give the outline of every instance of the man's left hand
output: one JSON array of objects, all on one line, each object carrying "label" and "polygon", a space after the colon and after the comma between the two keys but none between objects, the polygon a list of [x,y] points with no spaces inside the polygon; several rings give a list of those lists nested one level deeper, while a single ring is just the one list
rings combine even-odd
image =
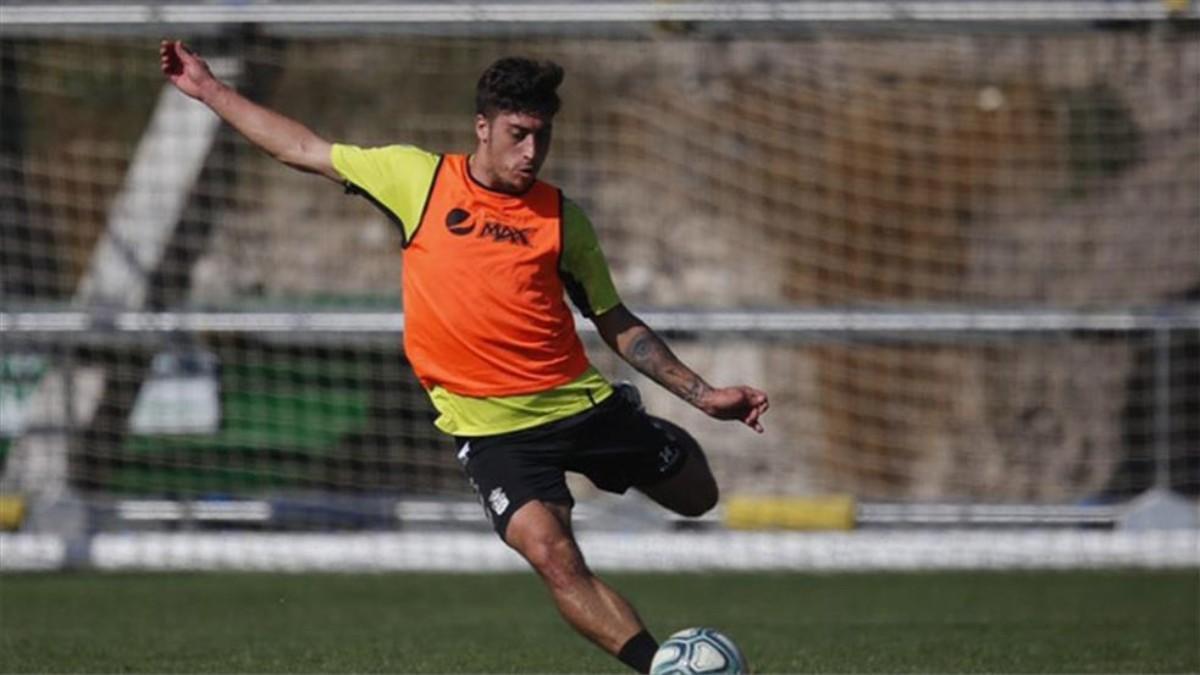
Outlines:
[{"label": "man's left hand", "polygon": [[766,393],[748,386],[733,386],[710,389],[699,403],[700,409],[716,419],[727,420],[739,420],[759,433],[763,433],[764,429],[759,420],[769,407],[769,402]]}]

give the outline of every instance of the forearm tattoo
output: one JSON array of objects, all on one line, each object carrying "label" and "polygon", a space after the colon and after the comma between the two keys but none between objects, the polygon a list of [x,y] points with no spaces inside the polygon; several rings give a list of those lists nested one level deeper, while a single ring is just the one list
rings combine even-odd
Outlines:
[{"label": "forearm tattoo", "polygon": [[623,355],[629,363],[642,373],[691,404],[697,405],[712,388],[676,357],[662,339],[647,327],[632,339]]}]

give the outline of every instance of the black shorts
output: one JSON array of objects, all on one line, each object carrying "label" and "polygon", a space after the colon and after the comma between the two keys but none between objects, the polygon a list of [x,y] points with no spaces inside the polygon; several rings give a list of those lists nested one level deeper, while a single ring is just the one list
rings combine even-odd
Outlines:
[{"label": "black shorts", "polygon": [[574,502],[565,480],[564,471],[571,471],[586,475],[599,489],[622,494],[630,487],[649,486],[670,478],[681,470],[689,454],[700,449],[698,444],[686,431],[668,421],[648,415],[641,406],[636,390],[630,385],[617,385],[615,393],[595,407],[567,418],[525,430],[485,437],[455,437],[459,459],[495,530],[503,539],[510,516],[526,502],[534,499],[573,506]]}]

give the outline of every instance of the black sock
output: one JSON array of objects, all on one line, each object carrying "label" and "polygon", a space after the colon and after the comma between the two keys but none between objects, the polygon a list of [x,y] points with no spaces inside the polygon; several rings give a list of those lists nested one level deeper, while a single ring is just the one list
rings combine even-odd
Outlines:
[{"label": "black sock", "polygon": [[640,673],[648,673],[654,656],[658,648],[658,643],[647,630],[643,630],[628,640],[620,650],[618,654],[618,659]]}]

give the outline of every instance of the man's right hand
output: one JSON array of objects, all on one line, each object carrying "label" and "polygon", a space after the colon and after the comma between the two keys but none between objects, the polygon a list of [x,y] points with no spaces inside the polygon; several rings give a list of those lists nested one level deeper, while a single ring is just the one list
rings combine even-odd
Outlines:
[{"label": "man's right hand", "polygon": [[182,92],[195,99],[201,99],[205,89],[217,82],[205,60],[190,52],[180,40],[171,41],[163,40],[160,45],[160,65],[165,77]]},{"label": "man's right hand", "polygon": [[163,40],[160,45],[160,66],[167,79],[182,92],[206,105],[247,139],[251,143],[282,163],[302,171],[319,174],[339,184],[343,180],[331,163],[331,144],[300,123],[249,100],[216,78],[205,61],[187,49],[181,41]]}]

